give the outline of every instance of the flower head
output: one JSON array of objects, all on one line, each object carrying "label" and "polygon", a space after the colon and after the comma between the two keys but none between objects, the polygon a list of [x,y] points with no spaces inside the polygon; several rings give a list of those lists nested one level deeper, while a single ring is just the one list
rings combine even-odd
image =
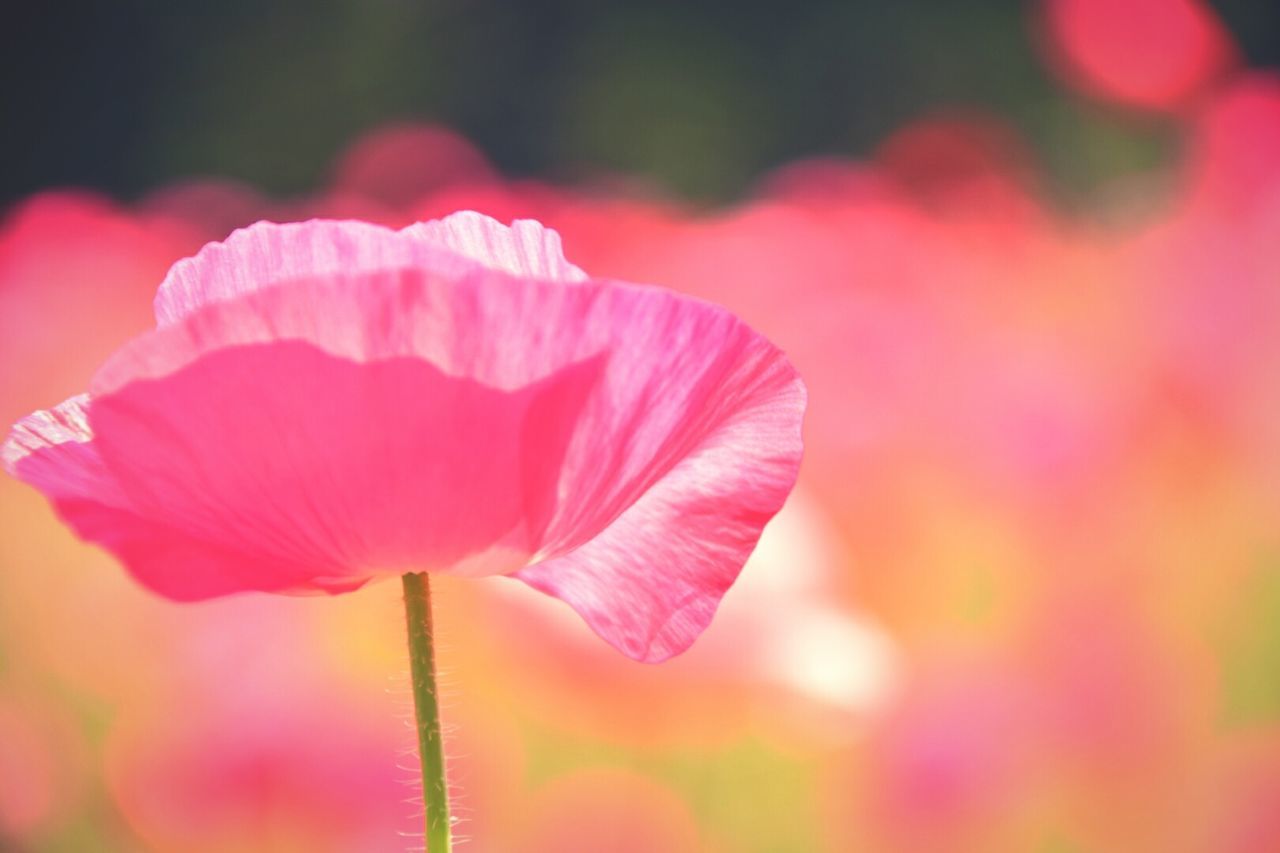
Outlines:
[{"label": "flower head", "polygon": [[97,371],[87,393],[19,421],[2,450],[6,469],[44,492],[79,536],[110,549],[140,582],[171,599],[196,600],[243,591],[342,592],[384,575],[423,570],[468,575],[511,575],[572,605],[600,636],[633,658],[657,661],[683,650],[709,622],[716,606],[794,483],[800,458],[804,386],[781,352],[723,308],[656,288],[591,279],[563,258],[558,234],[528,220],[507,227],[478,214],[463,213],[396,231],[360,222],[259,223],[173,266],[155,300],[158,327],[121,348]]}]

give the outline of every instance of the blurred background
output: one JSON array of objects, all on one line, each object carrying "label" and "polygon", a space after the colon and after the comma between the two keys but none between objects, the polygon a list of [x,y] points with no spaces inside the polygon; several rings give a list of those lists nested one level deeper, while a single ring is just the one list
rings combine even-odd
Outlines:
[{"label": "blurred background", "polygon": [[[461,209],[539,219],[561,231],[569,259],[593,274],[666,285],[726,304],[787,350],[811,388],[802,479],[705,636],[686,655],[656,668],[623,660],[556,603],[504,581],[443,583],[437,598],[456,790],[471,851],[1280,851],[1280,73],[1280,6],[1270,0],[1048,0],[973,4],[814,2],[770,9],[723,2],[517,2],[384,0],[160,5],[26,4],[4,10],[0,52],[0,418],[5,424],[80,391],[110,351],[151,325],[150,300],[170,263],[254,220],[353,216],[395,226]],[[0,851],[377,851],[413,848],[417,818],[400,589],[389,583],[326,600],[255,596],[178,606],[144,593],[103,553],[77,542],[33,491],[0,479]]]},{"label": "blurred background", "polygon": [[[0,36],[0,108],[10,131],[0,139],[0,199],[7,201],[53,185],[88,186],[128,199],[168,181],[202,174],[241,179],[273,194],[311,191],[324,179],[333,156],[359,134],[387,120],[417,118],[446,124],[475,143],[507,175],[574,181],[619,171],[705,202],[739,197],[762,172],[799,157],[823,154],[865,156],[904,123],[936,108],[980,108],[998,115],[1025,136],[1065,196],[1078,197],[1108,178],[1164,161],[1178,140],[1167,124],[1122,114],[1065,89],[1045,58],[1046,43],[1035,29],[1036,3],[1010,0],[971,3],[820,0],[783,5],[704,0],[505,2],[501,0],[274,0],[268,3],[170,4],[122,0],[112,3],[27,4],[7,10]],[[1077,35],[1151,77],[1146,102],[1177,96],[1205,60],[1187,43],[1194,55],[1170,55],[1152,33],[1186,15],[1149,3],[1099,4]],[[1229,30],[1233,47],[1253,65],[1280,64],[1280,7],[1268,0],[1223,0],[1212,5],[1214,38]]]}]

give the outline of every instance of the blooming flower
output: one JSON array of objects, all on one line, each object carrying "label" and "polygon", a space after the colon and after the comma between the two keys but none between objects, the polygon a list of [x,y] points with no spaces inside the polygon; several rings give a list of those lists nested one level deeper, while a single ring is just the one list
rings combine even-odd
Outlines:
[{"label": "blooming flower", "polygon": [[380,576],[420,571],[513,576],[570,604],[599,635],[632,658],[656,662],[684,650],[704,627],[797,476],[805,392],[798,376],[779,350],[724,309],[660,289],[591,279],[563,258],[558,234],[528,220],[507,227],[478,214],[461,213],[396,231],[360,222],[259,223],[173,266],[154,300],[158,326],[117,351],[93,377],[89,392],[19,421],[2,451],[7,470],[44,492],[79,536],[110,549],[140,582],[172,600],[198,600],[241,591],[343,592]]}]

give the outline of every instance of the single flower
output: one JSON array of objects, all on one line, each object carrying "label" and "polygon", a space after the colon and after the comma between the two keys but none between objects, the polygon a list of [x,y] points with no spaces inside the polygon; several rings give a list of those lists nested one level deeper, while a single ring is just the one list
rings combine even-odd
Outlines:
[{"label": "single flower", "polygon": [[657,662],[685,649],[701,631],[794,483],[800,459],[805,388],[781,352],[725,309],[661,289],[590,279],[562,256],[558,234],[528,220],[507,227],[475,213],[462,213],[396,231],[356,221],[253,225],[173,266],[154,300],[158,326],[117,351],[93,377],[88,392],[20,420],[1,451],[7,470],[44,492],[77,534],[110,550],[142,584],[174,600],[197,600],[250,590],[293,593],[349,591],[379,576],[403,575],[430,849],[449,849],[449,832],[427,578],[430,573],[512,576],[571,605],[600,636],[633,659]]},{"label": "single flower", "polygon": [[247,590],[293,592],[350,590],[377,576],[414,571],[513,576],[572,605],[602,637],[633,658],[655,662],[683,650],[702,629],[796,478],[804,388],[781,352],[722,308],[656,288],[592,280],[562,257],[557,233],[525,220],[509,228],[477,214],[462,213],[397,231],[357,222],[260,223],[175,264],[156,296],[157,328],[122,347],[93,377],[89,392],[19,421],[2,451],[7,470],[44,492],[79,535],[114,552],[141,583],[172,600],[196,600]]}]

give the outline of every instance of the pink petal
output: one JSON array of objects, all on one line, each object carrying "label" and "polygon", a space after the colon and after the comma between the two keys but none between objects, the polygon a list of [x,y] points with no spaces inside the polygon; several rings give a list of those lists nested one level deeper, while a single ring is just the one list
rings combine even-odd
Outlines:
[{"label": "pink petal", "polygon": [[[462,268],[445,265],[321,276],[214,301],[131,343],[109,361],[92,382],[93,464],[110,472],[110,500],[98,500],[91,486],[81,500],[59,501],[64,516],[90,505],[76,529],[111,548],[101,506],[146,522],[160,541],[156,548],[113,546],[143,582],[175,598],[203,597],[236,589],[325,590],[350,587],[378,574],[420,569],[466,573],[510,572],[574,606],[601,636],[634,658],[657,661],[686,647],[703,627],[793,483],[799,462],[804,391],[796,374],[779,351],[723,309],[661,290],[613,283],[522,280],[470,264]],[[36,478],[23,460],[14,473],[45,489],[51,464],[79,465],[56,443]],[[182,548],[201,553],[195,573],[178,557]]]},{"label": "pink petal", "polygon": [[364,222],[313,220],[308,222],[283,224],[264,222],[233,232],[225,242],[207,244],[196,256],[176,262],[160,286],[155,299],[156,320],[161,326],[174,323],[207,303],[230,299],[258,289],[295,280],[340,273],[349,274],[414,267],[457,275],[477,263],[490,268],[551,280],[581,280],[586,274],[563,259],[559,234],[530,220],[518,220],[509,227],[481,214],[461,211],[442,220],[416,224],[399,231]]},{"label": "pink petal", "polygon": [[36,486],[50,499],[71,498],[94,495],[121,506],[125,504],[123,496],[118,494],[114,479],[102,464],[92,443],[93,435],[88,418],[89,396],[81,394],[67,400],[50,410],[36,412],[23,418],[15,424],[8,439],[0,450],[0,457],[7,471]]},{"label": "pink petal", "polygon": [[[96,399],[87,415],[95,436],[91,442],[64,441],[50,428],[43,448],[28,438],[13,472],[46,491],[80,535],[110,547],[145,585],[173,598],[194,599],[245,589],[276,591],[339,590],[357,587],[375,573],[425,569],[491,574],[524,565],[533,551],[525,512],[550,502],[560,459],[543,452],[547,444],[566,444],[547,430],[573,428],[572,400],[581,401],[599,369],[595,363],[568,366],[560,375],[515,392],[495,391],[470,380],[448,377],[423,360],[406,358],[359,364],[330,356],[301,341],[216,349],[164,378],[134,382]],[[539,453],[526,453],[525,440],[531,409],[550,415],[538,422]]]},{"label": "pink petal", "polygon": [[314,220],[302,223],[277,224],[264,222],[233,232],[225,242],[208,243],[195,256],[176,262],[162,282],[154,300],[158,325],[164,326],[178,321],[207,304],[228,300],[259,289],[302,278],[341,272],[354,273],[419,265],[434,268],[466,266],[462,260],[430,243],[381,226],[362,222]]},{"label": "pink petal", "polygon": [[96,542],[117,556],[144,585],[165,596],[181,600],[201,599],[249,589],[278,590],[298,587],[310,571],[309,567],[248,560],[212,542],[194,539],[138,513],[101,456],[89,425],[89,399],[81,394],[48,411],[37,412],[18,422],[0,453],[7,471],[41,490],[52,501],[59,515],[84,539]]},{"label": "pink petal", "polygon": [[[560,374],[511,392],[495,390],[469,379],[449,377],[422,359],[400,358],[361,364],[333,357],[303,342],[284,342],[217,349],[162,379],[132,383],[95,401],[91,416],[99,452],[138,512],[201,540],[217,542],[241,554],[310,567],[310,577],[320,581],[422,569],[496,573],[522,565],[533,551],[524,521],[526,505],[547,501],[556,468],[529,465],[523,438],[529,408],[547,391],[563,401],[560,383],[592,382],[592,371],[568,366]],[[573,427],[572,412],[559,420],[563,428]]]},{"label": "pink petal", "polygon": [[411,226],[405,230],[481,263],[487,267],[517,275],[548,280],[579,281],[587,278],[586,274],[563,257],[560,234],[533,220],[515,220],[509,227],[488,216],[471,211],[461,211],[445,218]]},{"label": "pink petal", "polygon": [[632,658],[657,663],[685,650],[709,624],[720,601],[756,545],[764,525],[780,509],[795,481],[801,450],[799,416],[805,405],[804,386],[798,381],[753,383],[761,377],[745,375],[736,378],[754,399],[728,417],[599,534],[576,550],[518,571],[515,577],[570,604],[602,638]]}]

